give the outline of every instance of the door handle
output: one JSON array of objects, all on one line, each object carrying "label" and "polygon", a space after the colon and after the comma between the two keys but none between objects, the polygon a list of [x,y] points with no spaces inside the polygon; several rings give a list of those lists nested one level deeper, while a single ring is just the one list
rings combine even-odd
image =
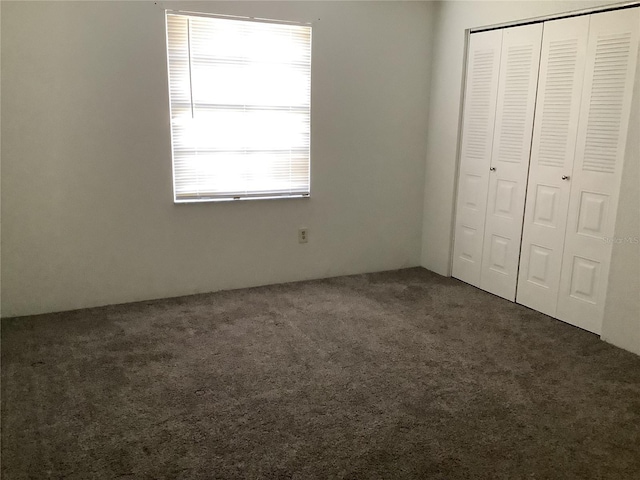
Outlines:
[{"label": "door handle", "polygon": [[490,167],[490,171],[495,172],[496,170],[496,168],[494,167]]},{"label": "door handle", "polygon": [[569,180],[570,178],[569,176],[565,175],[563,175],[562,178],[562,180]]}]

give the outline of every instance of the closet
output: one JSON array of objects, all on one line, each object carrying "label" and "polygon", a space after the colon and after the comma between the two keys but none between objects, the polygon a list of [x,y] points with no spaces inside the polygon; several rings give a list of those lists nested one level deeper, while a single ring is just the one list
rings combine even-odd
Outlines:
[{"label": "closet", "polygon": [[605,299],[615,221],[637,60],[640,25],[640,8],[636,7],[473,33],[469,35],[454,239],[453,276],[470,284],[590,331],[600,333]]}]

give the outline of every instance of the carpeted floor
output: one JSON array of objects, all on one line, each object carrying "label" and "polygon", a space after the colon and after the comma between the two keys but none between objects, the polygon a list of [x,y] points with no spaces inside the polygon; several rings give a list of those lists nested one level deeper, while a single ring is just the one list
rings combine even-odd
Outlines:
[{"label": "carpeted floor", "polygon": [[7,320],[2,321],[2,478],[129,479],[326,479],[333,478],[356,479],[635,479],[640,478],[640,358],[603,342],[591,334],[458,282],[419,268],[272,286]]}]

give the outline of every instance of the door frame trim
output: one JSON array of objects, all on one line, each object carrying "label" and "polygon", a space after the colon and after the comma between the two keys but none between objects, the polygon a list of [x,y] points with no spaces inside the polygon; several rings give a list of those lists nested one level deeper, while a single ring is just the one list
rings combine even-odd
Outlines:
[{"label": "door frame trim", "polygon": [[468,33],[474,33],[518,26],[545,22],[547,21],[573,17],[624,9],[632,8],[640,6],[640,1],[635,0],[626,2],[595,7],[579,10],[571,11],[564,13],[552,14],[523,20],[519,20],[486,26],[476,27],[468,29]]}]

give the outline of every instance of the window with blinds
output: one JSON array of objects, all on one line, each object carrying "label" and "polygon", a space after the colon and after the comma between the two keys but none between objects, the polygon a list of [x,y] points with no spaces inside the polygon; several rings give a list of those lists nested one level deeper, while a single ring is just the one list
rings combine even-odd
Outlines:
[{"label": "window with blinds", "polygon": [[166,17],[173,162],[174,202],[183,202],[275,198],[308,196],[310,191],[310,110],[311,26],[265,21],[229,19],[167,12]]}]

